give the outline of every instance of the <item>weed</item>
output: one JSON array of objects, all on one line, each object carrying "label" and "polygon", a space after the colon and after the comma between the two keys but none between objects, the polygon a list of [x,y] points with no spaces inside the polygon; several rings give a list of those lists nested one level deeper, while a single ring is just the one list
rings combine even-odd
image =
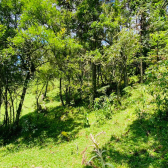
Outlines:
[{"label": "weed", "polygon": [[96,112],[95,114],[97,119],[97,121],[100,125],[101,124],[105,123],[107,119],[111,119],[112,115],[112,101],[114,106],[115,102],[115,96],[116,95],[112,94],[108,97],[109,96],[105,96],[98,98],[96,98],[94,102],[94,108]]},{"label": "weed", "polygon": [[93,144],[94,145],[90,145],[94,147],[94,152],[95,154],[87,163],[86,158],[87,160],[86,154],[87,146],[85,149],[81,154],[83,155],[82,158],[82,164],[87,164],[85,165],[93,166],[93,164],[92,160],[96,158],[98,158],[98,160],[100,163],[102,168],[105,168],[107,166],[114,168],[114,166],[112,164],[108,163],[106,163],[103,157],[103,153],[107,151],[103,150],[102,151],[99,147],[99,143],[97,142],[95,138],[96,137],[101,134],[105,134],[104,130],[103,132],[102,132],[98,134],[94,137],[91,133],[90,136],[90,138]]}]

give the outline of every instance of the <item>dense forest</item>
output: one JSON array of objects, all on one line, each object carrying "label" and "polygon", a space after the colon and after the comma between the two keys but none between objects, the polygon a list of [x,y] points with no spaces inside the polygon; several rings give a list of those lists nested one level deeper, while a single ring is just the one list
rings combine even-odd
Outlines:
[{"label": "dense forest", "polygon": [[[152,162],[157,161],[152,167],[168,167],[168,148],[165,144],[168,137],[166,133],[168,117],[168,45],[168,0],[54,0],[0,0],[0,135],[0,145],[8,145],[24,134],[26,142],[32,141],[29,132],[35,131],[36,138],[43,134],[35,130],[45,127],[44,130],[49,130],[49,126],[44,125],[44,123],[52,124],[51,116],[57,124],[56,126],[58,138],[68,143],[75,138],[75,133],[70,136],[72,129],[67,129],[69,124],[76,124],[65,118],[71,113],[74,118],[78,115],[82,113],[82,128],[87,129],[92,126],[89,116],[94,112],[98,129],[112,120],[120,112],[136,104],[133,112],[138,119],[133,124],[137,126],[133,133],[140,131],[137,135],[145,134],[148,137],[157,135],[158,139],[155,140],[158,144],[154,152],[159,150],[159,156],[149,156],[141,165],[139,160],[134,161],[139,155],[142,160],[141,155],[147,155],[147,149],[143,150],[134,149],[130,163],[126,158],[129,156],[119,156],[119,153],[113,151],[111,155],[105,159],[102,155],[104,146],[100,150],[93,134],[90,136],[96,152],[101,161],[94,161],[94,157],[86,163],[86,159],[84,154],[82,162],[87,167],[112,167],[111,162],[117,167],[150,167]],[[29,117],[25,119],[24,110],[27,102],[32,103],[33,111],[26,112]],[[110,139],[116,142],[120,141],[121,137],[125,138],[132,128],[131,126],[119,139],[119,136],[114,136]],[[49,106],[52,101],[60,102],[60,104]],[[137,129],[138,125],[142,125],[142,130]],[[66,166],[62,165],[62,167],[76,167],[71,165]],[[26,100],[26,96],[31,96],[31,98]],[[21,165],[17,167],[32,167]],[[62,127],[59,123],[64,121]],[[121,123],[125,124],[125,118]],[[25,126],[28,120],[29,126]],[[123,165],[123,163],[129,163],[129,165]],[[15,167],[15,165],[11,165],[7,167]],[[50,97],[56,98],[51,101]],[[55,167],[53,164],[48,167]],[[35,123],[35,128],[31,125]],[[162,136],[162,141],[158,138]],[[105,149],[109,151],[109,146]],[[113,162],[108,158],[113,158]],[[47,167],[45,163],[42,167]],[[162,161],[156,158],[162,158]],[[111,163],[105,163],[106,160]],[[107,132],[104,127],[103,131]],[[48,133],[48,137],[52,137]],[[115,164],[120,163],[120,166]]]}]

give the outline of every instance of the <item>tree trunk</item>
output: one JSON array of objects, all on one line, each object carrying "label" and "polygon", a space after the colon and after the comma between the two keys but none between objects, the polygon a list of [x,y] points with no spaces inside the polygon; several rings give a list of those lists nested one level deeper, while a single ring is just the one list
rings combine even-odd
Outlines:
[{"label": "tree trunk", "polygon": [[5,93],[5,126],[9,125],[8,124],[8,117],[9,119],[8,114],[8,100],[6,99],[8,99],[7,95],[7,91],[8,83],[7,78],[6,80]]},{"label": "tree trunk", "polygon": [[28,72],[25,80],[22,93],[21,98],[18,109],[17,110],[16,119],[15,124],[17,128],[19,124],[19,122],[20,116],[23,104],[26,92],[28,83],[29,80],[31,75],[30,76],[30,72]]},{"label": "tree trunk", "polygon": [[84,71],[83,66],[81,61],[80,63],[81,74],[80,77],[80,98],[82,101],[82,88],[84,76]]},{"label": "tree trunk", "polygon": [[128,80],[127,69],[127,65],[125,63],[124,70],[124,84],[126,88],[128,85]]},{"label": "tree trunk", "polygon": [[44,94],[44,98],[46,98],[47,94],[48,84],[50,82],[47,81],[45,90]]},{"label": "tree trunk", "polygon": [[70,87],[68,85],[66,88],[66,105],[70,105]]},{"label": "tree trunk", "polygon": [[143,83],[143,62],[141,58],[140,61],[140,76],[141,78],[140,83]]},{"label": "tree trunk", "polygon": [[117,99],[119,103],[120,95],[120,81],[118,81],[117,84]]},{"label": "tree trunk", "polygon": [[13,124],[15,121],[15,110],[13,100],[12,101],[13,113]]},{"label": "tree trunk", "polygon": [[2,99],[2,88],[0,83],[0,122],[1,120],[1,111]]},{"label": "tree trunk", "polygon": [[37,85],[36,96],[36,109],[38,113],[39,108],[38,95],[38,78],[36,84]]},{"label": "tree trunk", "polygon": [[100,72],[100,65],[98,65],[97,70],[97,75],[98,73],[97,80],[97,85],[99,89],[99,84]]},{"label": "tree trunk", "polygon": [[10,110],[10,116],[9,123],[11,129],[12,119],[12,109],[11,104],[9,108]]},{"label": "tree trunk", "polygon": [[60,99],[63,106],[65,106],[64,103],[62,95],[62,78],[60,78]]},{"label": "tree trunk", "polygon": [[121,57],[122,58],[124,63],[122,64],[123,66],[124,80],[124,84],[126,88],[128,85],[128,81],[127,68],[127,57],[123,52],[121,47],[121,53],[120,51]]},{"label": "tree trunk", "polygon": [[66,86],[66,90],[65,94],[66,98],[65,96],[66,106],[68,103],[68,86]]},{"label": "tree trunk", "polygon": [[[146,13],[142,12],[140,22],[140,29],[141,27],[140,36],[140,42],[142,46],[142,48],[140,52],[140,56],[142,57],[144,53],[143,52],[145,47],[143,45],[143,38],[141,38],[145,36],[146,25],[145,27],[145,25],[146,17],[145,19],[145,14]],[[143,66],[144,62],[143,64],[143,60],[144,59],[140,58],[140,71],[141,81],[139,82],[143,83]]]},{"label": "tree trunk", "polygon": [[70,93],[71,95],[70,82],[70,77],[68,75],[68,80],[69,84],[66,89],[66,104],[70,105],[70,100],[71,98]]},{"label": "tree trunk", "polygon": [[92,65],[92,90],[93,102],[96,96],[96,66],[93,62]]},{"label": "tree trunk", "polygon": [[15,120],[15,112],[14,103],[14,99],[12,98],[12,94],[9,88],[8,87],[9,96],[10,94],[11,105],[13,116],[13,124]]},{"label": "tree trunk", "polygon": [[104,85],[103,77],[101,67],[100,65],[100,74],[101,80],[101,84]]}]

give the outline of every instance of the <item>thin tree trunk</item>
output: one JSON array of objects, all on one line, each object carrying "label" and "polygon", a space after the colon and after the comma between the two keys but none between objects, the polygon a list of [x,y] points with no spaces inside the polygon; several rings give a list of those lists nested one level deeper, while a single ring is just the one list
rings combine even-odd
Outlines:
[{"label": "thin tree trunk", "polygon": [[97,85],[99,88],[99,84],[100,72],[100,65],[98,65],[97,70],[97,75],[98,73],[97,80]]},{"label": "thin tree trunk", "polygon": [[0,83],[0,121],[1,119],[1,111],[2,99],[2,88]]},{"label": "thin tree trunk", "polygon": [[143,62],[141,58],[140,61],[140,73],[141,81],[139,82],[143,83]]},{"label": "thin tree trunk", "polygon": [[22,93],[21,98],[18,109],[17,110],[16,119],[15,124],[17,128],[19,124],[19,122],[20,116],[23,104],[26,92],[28,83],[29,80],[31,75],[30,76],[30,72],[28,72],[25,80]]},{"label": "thin tree trunk", "polygon": [[[37,113],[40,107],[39,102],[39,98],[45,86],[45,83],[39,93],[38,95],[38,84],[37,82],[37,86],[36,97],[36,101],[37,111]],[[44,95],[42,93],[41,99],[42,97],[41,101],[45,100],[44,99]]]},{"label": "thin tree trunk", "polygon": [[104,84],[102,73],[101,66],[100,67],[100,71],[101,83],[101,84],[105,85]]},{"label": "thin tree trunk", "polygon": [[[40,96],[45,86],[45,84],[44,84],[40,92],[39,91],[39,95],[37,91],[37,97],[36,98],[38,102],[40,97]],[[43,101],[45,97],[44,98],[44,94],[42,94],[41,99],[41,101]]]},{"label": "thin tree trunk", "polygon": [[80,62],[81,75],[80,76],[80,98],[82,101],[82,87],[83,83],[84,71],[83,69],[82,62]]},{"label": "thin tree trunk", "polygon": [[[140,60],[140,83],[143,83],[143,61],[141,57]],[[140,39],[142,45],[142,31],[141,34]],[[142,58],[142,48],[140,51],[140,55]]]},{"label": "thin tree trunk", "polygon": [[8,83],[6,79],[5,93],[5,126],[9,125],[8,124],[8,100],[6,99],[8,99],[7,95],[7,91]]},{"label": "thin tree trunk", "polygon": [[63,106],[65,106],[64,103],[62,95],[62,78],[60,78],[60,99]]},{"label": "thin tree trunk", "polygon": [[12,119],[12,109],[11,105],[9,106],[10,112],[10,117],[9,121],[10,127],[11,129]]},{"label": "thin tree trunk", "polygon": [[127,58],[123,53],[121,50],[121,56],[123,59],[124,63],[123,67],[124,77],[124,84],[126,88],[128,85],[128,80],[127,67]]},{"label": "thin tree trunk", "polygon": [[12,107],[13,117],[13,124],[15,120],[15,114],[14,101],[12,97],[12,92],[11,94],[9,87],[8,90],[10,97]]},{"label": "thin tree trunk", "polygon": [[[144,33],[145,29],[145,23],[146,17],[145,19],[145,14],[146,13],[142,12],[140,22],[141,31],[140,32],[140,40],[142,47],[141,51],[140,52],[140,56],[142,57],[143,56],[143,52],[144,48],[143,43],[142,36],[144,36],[145,31]],[[140,62],[140,71],[141,81],[139,82],[143,83],[143,63],[144,65],[143,60],[141,57]]]},{"label": "thin tree trunk", "polygon": [[125,63],[124,70],[124,84],[126,88],[128,85],[128,80],[127,69],[127,65]]},{"label": "thin tree trunk", "polygon": [[36,107],[38,113],[39,108],[38,95],[38,78],[36,84],[37,85],[36,96]]},{"label": "thin tree trunk", "polygon": [[13,101],[12,101],[13,113],[13,124],[15,121],[15,110]]},{"label": "thin tree trunk", "polygon": [[120,95],[120,81],[118,81],[117,84],[117,98],[119,101]]},{"label": "thin tree trunk", "polygon": [[68,80],[69,84],[66,88],[66,104],[69,105],[70,105],[70,96],[71,92],[70,87],[70,77],[68,75]]},{"label": "thin tree trunk", "polygon": [[66,98],[65,96],[66,106],[68,103],[68,86],[66,86],[66,93],[65,91]]},{"label": "thin tree trunk", "polygon": [[92,65],[92,91],[93,101],[95,99],[96,95],[96,66],[93,62]]},{"label": "thin tree trunk", "polygon": [[44,94],[44,98],[46,98],[47,94],[48,84],[50,82],[47,81]]}]

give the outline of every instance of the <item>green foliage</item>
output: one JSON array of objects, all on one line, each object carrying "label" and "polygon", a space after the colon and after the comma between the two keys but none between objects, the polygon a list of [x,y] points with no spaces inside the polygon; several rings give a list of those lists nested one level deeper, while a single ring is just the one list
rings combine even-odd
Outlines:
[{"label": "green foliage", "polygon": [[105,123],[107,120],[112,118],[113,110],[114,108],[117,104],[117,98],[115,94],[116,93],[112,93],[109,97],[107,96],[101,96],[100,98],[96,98],[94,102],[94,107],[95,113],[97,120],[98,123],[101,124]]},{"label": "green foliage", "polygon": [[[94,137],[92,139],[95,149],[96,155],[100,160],[93,159],[90,164],[103,167],[107,166],[106,161],[113,163],[118,167],[162,167],[167,166],[167,147],[164,139],[167,139],[168,101],[167,89],[168,77],[168,63],[167,59],[168,41],[167,35],[168,30],[167,4],[164,0],[156,1],[132,0],[126,1],[114,0],[116,1],[84,0],[80,1],[72,0],[0,0],[0,7],[0,125],[0,144],[7,145],[1,149],[0,156],[5,157],[7,161],[1,160],[2,167],[34,167],[43,165],[39,167],[80,167],[81,158],[78,154],[79,150],[86,145],[87,138],[90,133],[98,133],[101,129],[109,131],[102,141],[104,146],[99,146]],[[42,160],[37,159],[38,163],[34,163],[33,159],[25,160],[25,154],[34,157],[40,153]],[[7,158],[13,158],[13,153],[20,157],[15,163],[9,162]],[[51,152],[46,144],[52,145],[59,148]],[[39,152],[40,146],[44,152]],[[60,160],[57,165],[54,160]],[[108,149],[103,155],[104,148]],[[25,165],[19,162],[24,160]],[[47,157],[51,159],[46,163]],[[156,147],[160,143],[161,147]],[[22,154],[24,148],[26,152]]]},{"label": "green foliage", "polygon": [[[95,136],[94,138],[92,134],[90,134],[90,137],[94,146],[94,152],[97,154],[91,158],[88,162],[88,165],[93,159],[98,157],[101,164],[101,167],[103,168],[107,167],[105,166],[112,167],[113,168],[114,166],[112,164],[108,163],[105,162],[103,158],[103,153],[106,151],[99,149],[99,147],[98,143],[95,138]],[[104,133],[103,131],[102,133]]]},{"label": "green foliage", "polygon": [[167,79],[168,72],[167,68],[168,64],[167,60],[165,61],[161,61],[156,65],[149,67],[149,68],[146,72],[147,78],[148,76],[149,88],[150,93],[154,98],[156,100],[154,100],[157,106],[157,108],[159,115],[159,119],[163,118],[167,118],[167,83],[168,77]]}]

